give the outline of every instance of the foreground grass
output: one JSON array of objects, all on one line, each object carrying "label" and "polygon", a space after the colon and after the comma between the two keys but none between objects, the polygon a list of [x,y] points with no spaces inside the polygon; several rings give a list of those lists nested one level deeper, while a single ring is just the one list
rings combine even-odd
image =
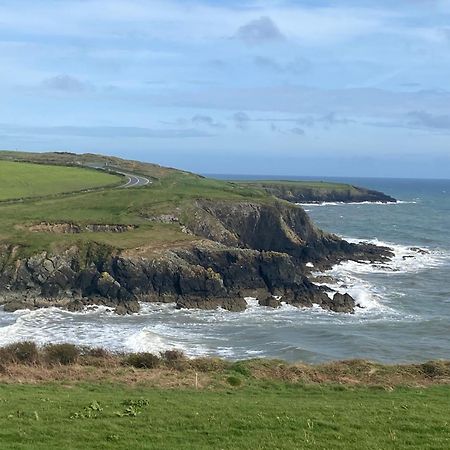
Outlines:
[{"label": "foreground grass", "polygon": [[0,201],[23,198],[38,197],[101,187],[101,186],[112,185],[120,183],[121,177],[93,170],[73,167],[64,167],[4,161],[0,160]]},{"label": "foreground grass", "polygon": [[47,449],[51,448],[82,449],[116,448],[121,449],[181,448],[186,449],[218,448],[225,449],[298,449],[307,448],[330,449],[386,449],[395,448],[448,449],[450,416],[448,408],[449,386],[430,387],[426,389],[398,388],[392,391],[370,388],[347,388],[331,386],[314,386],[292,385],[278,382],[265,385],[209,390],[178,389],[172,390],[142,386],[131,387],[121,384],[90,384],[0,385],[0,440],[2,449]]},{"label": "foreground grass", "polygon": [[405,449],[448,449],[450,437],[450,411],[448,407],[450,392],[450,362],[440,361],[406,365],[383,365],[360,360],[336,362],[319,365],[291,364],[277,360],[255,359],[235,362],[210,358],[187,359],[180,351],[172,350],[156,356],[148,353],[113,354],[101,349],[79,348],[71,344],[57,344],[39,347],[30,341],[0,348],[0,449],[98,449],[103,448],[126,449],[275,449]]}]

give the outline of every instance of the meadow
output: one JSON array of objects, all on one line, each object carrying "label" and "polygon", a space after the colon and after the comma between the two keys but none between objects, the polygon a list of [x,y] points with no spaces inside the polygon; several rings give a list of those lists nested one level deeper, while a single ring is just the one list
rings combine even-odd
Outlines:
[{"label": "meadow", "polygon": [[122,177],[90,169],[82,168],[44,165],[0,160],[0,201],[35,197],[39,197],[83,190],[99,188],[99,187],[117,185],[122,181]]},{"label": "meadow", "polygon": [[[5,161],[0,160],[0,169],[8,174],[4,177],[0,171],[0,198],[12,200],[21,196],[29,198],[20,201],[0,202],[0,243],[13,243],[21,246],[21,252],[28,254],[43,250],[55,249],[60,245],[66,247],[75,243],[80,244],[93,241],[116,248],[123,249],[152,244],[157,245],[195,240],[194,236],[181,232],[180,227],[172,224],[154,222],[148,219],[162,214],[177,212],[182,218],[184,214],[189,214],[193,203],[198,198],[221,200],[238,199],[255,199],[259,201],[270,201],[270,197],[257,189],[205,178],[185,172],[158,168],[157,179],[152,165],[147,173],[145,165],[135,167],[133,173],[141,173],[152,178],[152,183],[141,188],[117,189],[117,181],[124,183],[122,178],[97,170],[72,167]],[[133,230],[118,234],[97,232],[93,233],[63,234],[30,231],[31,226],[44,223],[105,224],[126,224],[138,226]],[[89,193],[73,191],[90,189]]]}]

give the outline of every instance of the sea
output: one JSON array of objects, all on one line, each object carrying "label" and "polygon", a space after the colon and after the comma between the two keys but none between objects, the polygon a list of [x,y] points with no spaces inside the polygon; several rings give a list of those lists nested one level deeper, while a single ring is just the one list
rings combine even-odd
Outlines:
[{"label": "sea", "polygon": [[[450,180],[376,179],[326,178],[331,181],[346,182],[382,191],[399,199],[397,204],[349,204],[329,203],[302,206],[319,227],[354,242],[362,241],[390,247],[396,255],[389,263],[377,264],[343,262],[326,273],[335,279],[329,285],[337,290],[350,293],[360,305],[355,314],[329,313],[319,308],[300,309],[284,304],[279,310],[258,306],[255,299],[247,298],[248,308],[245,312],[177,310],[173,304],[143,304],[140,313],[124,317],[115,315],[110,309],[103,307],[93,308],[79,314],[54,308],[6,313],[0,307],[0,346],[21,340],[32,340],[42,344],[53,342],[71,342],[82,345],[107,348],[113,351],[146,351],[155,353],[173,348],[181,349],[189,356],[216,356],[232,359],[264,357],[312,363],[359,358],[382,362],[420,362],[433,359],[450,359]],[[266,176],[241,177],[230,175],[221,178],[270,179]]]}]

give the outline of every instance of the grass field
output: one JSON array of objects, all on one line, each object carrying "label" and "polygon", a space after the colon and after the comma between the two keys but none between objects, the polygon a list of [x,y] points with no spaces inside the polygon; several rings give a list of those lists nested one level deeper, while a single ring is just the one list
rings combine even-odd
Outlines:
[{"label": "grass field", "polygon": [[55,166],[32,164],[20,162],[0,161],[0,201],[4,200],[34,197],[38,197],[101,187],[101,186],[112,185],[120,183],[121,177],[93,170],[80,168]]},{"label": "grass field", "polygon": [[71,383],[30,385],[0,385],[0,440],[2,449],[166,449],[325,449],[419,449],[448,450],[450,441],[450,412],[448,408],[450,386],[436,386],[423,389],[413,388],[398,388],[391,390],[376,388],[351,388],[327,385],[321,386],[288,385],[281,382],[263,385],[212,390],[164,389],[136,385]]},{"label": "grass field", "polygon": [[[165,213],[173,213],[178,207],[181,213],[190,208],[195,198],[218,199],[257,199],[262,201],[269,199],[263,192],[251,187],[239,186],[216,180],[208,179],[180,171],[171,171],[160,179],[154,179],[150,185],[141,188],[119,189],[105,189],[98,191],[65,195],[55,195],[46,198],[30,199],[24,202],[11,204],[0,203],[0,242],[12,242],[22,246],[22,250],[31,253],[64,244],[69,245],[77,241],[94,241],[120,248],[133,248],[143,245],[177,242],[196,239],[194,237],[181,232],[180,228],[170,224],[151,223],[146,218]],[[42,222],[89,224],[132,224],[140,226],[135,230],[119,234],[105,233],[82,233],[77,235],[36,232],[29,231],[28,227]],[[66,167],[19,163],[6,163],[0,160],[0,167],[6,164],[16,165],[21,172],[26,168],[32,172],[33,188],[29,187],[29,191],[35,191],[37,195],[43,195],[43,190],[38,188],[41,178],[42,171],[58,174],[61,193],[65,188],[61,174],[74,172],[97,181],[111,182],[110,175],[95,171]],[[18,195],[22,184],[17,178],[15,182],[7,183],[9,194],[0,187],[1,195],[5,198]],[[53,193],[55,186],[48,185],[48,189]],[[85,187],[88,178],[83,178]],[[117,177],[112,177],[112,181],[116,181]],[[0,184],[6,184],[1,179]]]},{"label": "grass field", "polygon": [[450,361],[430,361],[422,364],[386,365],[361,360],[334,362],[317,365],[291,364],[278,360],[262,359],[231,361],[214,358],[186,358],[181,352],[171,351],[157,355],[148,353],[112,354],[103,349],[78,348],[71,344],[59,344],[41,347],[31,342],[23,342],[0,348],[0,449],[7,449],[230,449],[420,449],[447,450],[450,437],[450,410],[447,405],[450,394]]}]

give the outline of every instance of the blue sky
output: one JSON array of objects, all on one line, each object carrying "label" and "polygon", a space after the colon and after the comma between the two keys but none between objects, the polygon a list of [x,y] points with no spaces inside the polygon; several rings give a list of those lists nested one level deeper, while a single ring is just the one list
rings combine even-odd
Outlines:
[{"label": "blue sky", "polygon": [[289,175],[450,177],[450,0],[342,1],[83,0],[0,0],[0,148],[35,150],[61,150],[106,153],[155,162],[201,172]]}]

